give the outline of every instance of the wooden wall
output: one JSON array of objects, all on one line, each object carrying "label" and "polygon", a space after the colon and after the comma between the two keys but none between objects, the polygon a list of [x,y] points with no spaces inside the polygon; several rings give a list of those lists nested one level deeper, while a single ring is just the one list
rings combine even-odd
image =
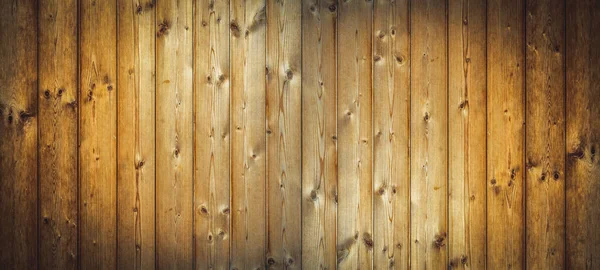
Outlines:
[{"label": "wooden wall", "polygon": [[16,269],[73,269],[77,268],[128,269],[281,269],[460,268],[483,269],[596,269],[600,267],[600,140],[600,1],[525,0],[0,0],[0,265]]}]

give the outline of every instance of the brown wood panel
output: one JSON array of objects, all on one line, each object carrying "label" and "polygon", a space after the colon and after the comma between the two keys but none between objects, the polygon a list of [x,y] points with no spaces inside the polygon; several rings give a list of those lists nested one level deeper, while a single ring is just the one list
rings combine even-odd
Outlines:
[{"label": "brown wood panel", "polygon": [[486,2],[470,0],[450,0],[448,4],[448,74],[449,78],[448,111],[448,123],[449,179],[448,194],[449,235],[448,240],[449,264],[452,268],[475,269],[484,269],[486,264],[486,117],[486,96]]},{"label": "brown wood panel", "polygon": [[37,175],[38,171],[38,80],[37,65],[38,49],[37,23],[38,19],[37,0],[1,0],[0,5],[0,142],[0,217],[0,240],[0,265],[8,266],[18,269],[32,269],[37,266],[38,222],[38,205],[37,201],[38,185]]},{"label": "brown wood panel", "polygon": [[150,269],[155,267],[155,169],[155,95],[155,10],[153,1],[119,0],[118,5],[118,90],[118,218],[118,267],[124,269]]},{"label": "brown wood panel", "polygon": [[564,68],[565,32],[565,2],[561,0],[550,0],[546,1],[527,1],[526,12],[526,189],[526,267],[533,269],[560,269],[565,268],[565,127],[565,72]]},{"label": "brown wood panel", "polygon": [[342,269],[348,269],[371,268],[373,260],[372,205],[372,94],[372,47],[371,43],[372,35],[372,13],[373,5],[372,1],[340,1],[338,8],[338,40],[337,44],[338,56],[337,60],[338,68],[337,122],[338,130],[338,171],[339,193],[337,241],[338,267]]},{"label": "brown wood panel", "polygon": [[376,1],[374,6],[373,47],[373,172],[374,191],[373,200],[374,213],[373,217],[374,229],[374,268],[380,269],[387,268],[409,269],[410,204],[410,70],[409,0],[401,1]]},{"label": "brown wood panel", "polygon": [[301,187],[301,137],[297,135],[301,133],[301,84],[302,80],[301,45],[301,1],[268,0],[266,4],[267,8],[266,15],[267,21],[266,40],[267,83],[266,105],[267,167],[267,211],[268,221],[267,266],[271,268],[282,268],[301,269]]},{"label": "brown wood panel", "polygon": [[195,260],[197,269],[229,269],[230,260],[229,256],[230,242],[230,156],[230,83],[229,32],[229,1],[224,0],[195,2],[194,27],[195,34],[194,43],[194,73],[195,101],[194,107],[195,123],[194,139],[195,143],[194,182],[194,202]]},{"label": "brown wood panel", "polygon": [[524,139],[524,100],[524,56],[523,1],[511,1],[489,0],[487,11],[487,53],[488,57],[487,66],[488,107],[487,120],[488,143],[487,154],[487,201],[487,266],[491,268],[524,268],[524,245],[525,241],[524,228],[525,219],[524,214]]},{"label": "brown wood panel", "polygon": [[178,0],[176,1],[158,1],[156,7],[156,162],[156,259],[158,268],[191,268],[193,264],[193,209],[193,159],[194,155],[193,146],[193,49],[192,0]]},{"label": "brown wood panel", "polygon": [[40,1],[39,6],[39,99],[39,202],[40,211],[39,244],[39,265],[47,268],[62,269],[73,269],[77,268],[78,244],[78,184],[77,180],[78,134],[78,64],[77,25],[78,3],[74,0],[66,1]]},{"label": "brown wood panel", "polygon": [[302,264],[305,269],[335,269],[337,262],[336,240],[338,187],[337,182],[337,116],[336,112],[337,90],[337,46],[337,1],[333,0],[323,1],[318,0],[312,1],[303,1],[302,14],[302,136]]},{"label": "brown wood panel", "polygon": [[447,212],[448,142],[447,138],[448,132],[448,81],[446,5],[445,1],[434,0],[412,2],[410,11],[411,23],[411,102],[410,142],[411,146],[411,193],[410,262],[412,268],[418,269],[447,267]]},{"label": "brown wood panel", "polygon": [[600,38],[597,33],[600,29],[600,2],[595,0],[585,1],[567,1],[566,16],[566,155],[566,267],[574,269],[592,269],[600,267],[600,209],[598,205],[600,201],[600,167],[597,155],[600,144],[600,86],[598,82],[600,78]]},{"label": "brown wood panel", "polygon": [[267,226],[266,197],[266,162],[267,158],[266,145],[266,6],[265,0],[232,0],[230,11],[230,38],[232,114],[231,176],[232,186],[232,212],[231,268],[242,269],[264,268],[266,263]]},{"label": "brown wood panel", "polygon": [[79,231],[80,267],[85,268],[96,268],[108,269],[116,267],[117,231],[117,200],[117,66],[117,1],[105,1],[85,0],[79,2],[79,76],[79,106],[80,110],[79,125]]}]

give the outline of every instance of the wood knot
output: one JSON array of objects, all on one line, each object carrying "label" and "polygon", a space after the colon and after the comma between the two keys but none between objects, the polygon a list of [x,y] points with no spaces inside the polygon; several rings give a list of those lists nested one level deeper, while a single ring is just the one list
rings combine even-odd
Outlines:
[{"label": "wood knot", "polygon": [[233,36],[238,37],[240,36],[240,29],[238,24],[234,21],[232,23],[231,21],[230,28],[231,31]]},{"label": "wood knot", "polygon": [[318,197],[317,192],[316,190],[312,190],[310,194],[310,197],[312,201],[316,201]]},{"label": "wood knot", "polygon": [[468,105],[468,100],[466,100],[462,101],[459,105],[459,109],[461,109],[461,110],[467,107]]},{"label": "wood knot", "polygon": [[434,240],[434,244],[438,249],[443,247],[445,246],[446,234],[447,233],[443,233],[436,236]]},{"label": "wood knot", "polygon": [[585,155],[582,147],[580,146],[578,146],[574,151],[568,154],[569,159],[570,158],[583,159]]},{"label": "wood knot", "polygon": [[461,264],[466,265],[468,261],[468,257],[466,255],[462,255],[460,259]]},{"label": "wood knot", "polygon": [[363,232],[363,241],[367,248],[372,249],[374,244],[373,240],[370,234],[365,232],[364,234]]},{"label": "wood knot", "polygon": [[291,69],[287,69],[286,72],[287,81],[288,80],[292,80],[292,79],[294,75]]},{"label": "wood knot", "polygon": [[207,208],[203,205],[203,206],[200,207],[200,213],[204,215],[208,215],[209,213]]},{"label": "wood knot", "polygon": [[373,58],[374,62],[377,62],[381,60],[381,56],[379,55],[374,55]]},{"label": "wood knot", "polygon": [[223,214],[228,215],[230,214],[230,209],[231,208],[227,207],[223,209],[222,212]]},{"label": "wood knot", "polygon": [[430,115],[427,111],[424,116],[424,121],[427,122],[430,120]]},{"label": "wood knot", "polygon": [[157,33],[157,37],[160,37],[164,35],[167,35],[169,31],[170,26],[168,21],[167,20],[163,20],[163,21],[159,23],[159,29]]},{"label": "wood knot", "polygon": [[555,180],[559,180],[560,176],[560,173],[558,171],[554,171],[553,175],[554,179]]},{"label": "wood knot", "polygon": [[330,12],[335,12],[337,8],[335,4],[333,4],[328,7],[328,8]]},{"label": "wood knot", "polygon": [[59,88],[58,91],[57,95],[60,97],[63,95],[64,91],[64,89],[63,88]]},{"label": "wood knot", "polygon": [[48,99],[52,96],[51,95],[50,91],[46,89],[44,92],[44,96],[47,100]]},{"label": "wood knot", "polygon": [[270,266],[272,266],[276,264],[276,262],[274,258],[270,257],[267,259],[267,264]]},{"label": "wood knot", "polygon": [[286,262],[287,266],[292,266],[294,263],[295,262],[293,258],[288,258]]},{"label": "wood knot", "polygon": [[139,4],[137,4],[136,9],[136,13],[139,15],[141,15],[143,11],[143,9],[141,5]]}]

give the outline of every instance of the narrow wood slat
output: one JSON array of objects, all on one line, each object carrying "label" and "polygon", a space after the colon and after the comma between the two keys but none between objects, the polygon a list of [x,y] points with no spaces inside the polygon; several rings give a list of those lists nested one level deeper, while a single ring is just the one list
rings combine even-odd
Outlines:
[{"label": "narrow wood slat", "polygon": [[195,124],[194,140],[195,144],[194,207],[195,253],[196,269],[229,269],[230,226],[230,86],[229,29],[229,0],[206,0],[195,2],[194,27],[195,34],[194,43],[194,74],[195,102],[194,106]]},{"label": "narrow wood slat", "polygon": [[124,269],[150,269],[155,267],[155,148],[155,14],[154,1],[118,0],[118,7],[118,90],[118,217],[118,267]]},{"label": "narrow wood slat", "polygon": [[337,239],[338,255],[338,266],[343,269],[371,268],[373,256],[372,217],[372,110],[372,47],[371,43],[372,35],[372,13],[373,5],[372,1],[340,1],[338,15],[338,56],[337,60],[338,68],[337,124],[338,128],[339,203]]},{"label": "narrow wood slat", "polygon": [[524,203],[523,199],[524,185],[524,117],[524,56],[523,1],[511,1],[489,0],[487,11],[487,53],[488,57],[487,66],[488,107],[487,124],[488,139],[487,158],[487,267],[492,268],[513,268],[520,269],[524,267]]},{"label": "narrow wood slat", "polygon": [[410,136],[410,63],[409,0],[401,1],[377,1],[374,6],[373,61],[373,159],[374,193],[373,197],[374,217],[374,268],[380,269],[387,268],[409,269],[410,207]]},{"label": "narrow wood slat", "polygon": [[264,0],[232,0],[230,14],[231,18],[230,29],[231,55],[232,135],[231,165],[232,187],[232,232],[231,255],[231,268],[242,269],[253,269],[265,267],[267,221],[266,208],[266,110],[266,4]]},{"label": "narrow wood slat", "polygon": [[437,0],[411,2],[411,23],[411,122],[410,129],[411,151],[411,216],[410,255],[411,267],[417,269],[432,268],[436,269],[447,267],[447,212],[448,120],[447,107],[448,83],[446,5],[445,1]]},{"label": "narrow wood slat", "polygon": [[0,217],[0,240],[0,265],[7,266],[17,269],[32,269],[37,266],[38,222],[37,194],[38,190],[37,174],[38,170],[38,88],[37,59],[38,49],[37,24],[38,20],[37,7],[38,3],[34,0],[0,0],[0,65]]},{"label": "narrow wood slat", "polygon": [[336,259],[337,203],[338,198],[337,175],[337,119],[336,115],[337,87],[337,67],[336,63],[337,47],[337,5],[335,0],[322,1],[318,0],[310,1],[303,1],[302,14],[302,163],[302,266],[307,269],[316,269],[321,267],[325,269],[335,269],[337,263]]},{"label": "narrow wood slat", "polygon": [[600,30],[600,2],[593,0],[585,1],[567,1],[566,8],[566,147],[567,154],[566,166],[566,268],[573,269],[594,269],[600,266],[600,209],[598,205],[600,201],[600,164],[597,156],[600,148],[600,86],[598,82],[600,78],[600,38],[597,34]]},{"label": "narrow wood slat", "polygon": [[454,268],[473,269],[484,269],[486,264],[486,121],[486,2],[471,0],[451,0],[448,4],[448,59],[449,85],[448,106],[449,194],[448,199],[449,211],[449,265]]},{"label": "narrow wood slat", "polygon": [[80,2],[79,13],[79,68],[79,106],[80,110],[79,125],[79,195],[80,225],[79,229],[80,243],[80,267],[85,268],[112,268],[116,267],[117,229],[116,214],[117,184],[117,74],[117,1],[105,1],[85,0]]},{"label": "narrow wood slat", "polygon": [[157,268],[191,268],[193,264],[193,227],[192,223],[193,215],[193,123],[193,79],[192,75],[193,63],[193,53],[192,40],[193,36],[192,13],[192,0],[179,0],[175,1],[158,1],[156,8],[156,130],[156,232]]},{"label": "narrow wood slat", "polygon": [[72,269],[77,268],[78,242],[78,208],[77,201],[78,195],[77,168],[78,108],[77,104],[78,94],[78,56],[77,21],[78,3],[74,0],[66,1],[40,1],[39,6],[39,146],[39,205],[40,209],[39,246],[39,265],[45,268]]},{"label": "narrow wood slat", "polygon": [[548,0],[544,1],[527,1],[526,13],[526,160],[526,267],[533,269],[561,269],[565,268],[565,140],[565,87],[564,52],[565,38],[565,2],[561,0]]},{"label": "narrow wood slat", "polygon": [[301,1],[290,1],[268,0],[266,13],[267,23],[267,56],[267,84],[266,109],[267,125],[266,129],[267,139],[267,208],[268,224],[267,267],[302,269],[301,254],[301,135],[301,101]]}]

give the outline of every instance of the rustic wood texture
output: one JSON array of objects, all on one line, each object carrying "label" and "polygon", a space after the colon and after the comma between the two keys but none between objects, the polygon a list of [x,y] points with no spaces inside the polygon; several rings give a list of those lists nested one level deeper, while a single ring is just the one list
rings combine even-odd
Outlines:
[{"label": "rustic wood texture", "polygon": [[119,0],[118,7],[118,107],[118,267],[124,269],[150,269],[155,267],[155,180],[155,120],[155,96],[155,8],[152,0],[141,1]]},{"label": "rustic wood texture", "polygon": [[37,172],[38,168],[38,84],[37,61],[38,53],[37,0],[1,0],[0,5],[0,81],[0,234],[0,265],[9,266],[15,269],[32,269],[37,266],[38,222],[38,204],[37,200],[38,186]]},{"label": "rustic wood texture", "polygon": [[374,263],[374,268],[380,269],[387,268],[409,269],[410,185],[410,136],[410,62],[409,9],[409,1],[376,1],[374,6],[373,45],[373,182]]},{"label": "rustic wood texture", "polygon": [[158,1],[156,7],[156,162],[156,253],[157,267],[170,269],[191,268],[193,264],[193,176],[193,159],[194,155],[193,146],[193,49],[192,0],[178,0],[176,1]]},{"label": "rustic wood texture", "polygon": [[488,93],[487,106],[487,204],[487,268],[524,268],[524,225],[525,221],[524,210],[524,175],[525,171],[524,160],[525,123],[524,110],[525,95],[524,90],[524,56],[523,1],[513,1],[489,0],[487,10],[487,89]]},{"label": "rustic wood texture", "polygon": [[196,0],[0,0],[0,265],[10,269],[157,269],[426,269],[431,268],[598,269],[600,258],[600,209],[600,169],[597,153],[600,146],[600,37],[600,2],[596,0]]},{"label": "rustic wood texture", "polygon": [[232,114],[231,176],[232,228],[231,253],[231,268],[242,269],[251,269],[264,268],[266,264],[267,242],[266,180],[267,175],[266,110],[266,2],[262,0],[232,0],[230,11],[230,38]]},{"label": "rustic wood texture", "polygon": [[486,100],[486,2],[473,0],[453,0],[448,2],[448,64],[449,87],[448,100],[448,167],[448,201],[449,225],[448,252],[449,264],[452,268],[473,269],[484,269],[486,264],[486,151]]},{"label": "rustic wood texture", "polygon": [[318,0],[310,1],[303,1],[302,14],[302,264],[305,269],[335,269],[337,264],[337,253],[336,249],[337,225],[338,179],[337,174],[337,116],[336,112],[337,90],[337,0]]},{"label": "rustic wood texture", "polygon": [[77,63],[78,59],[77,32],[78,1],[40,1],[39,6],[39,83],[38,91],[39,99],[39,186],[41,191],[39,195],[39,222],[39,265],[55,269],[73,269],[77,268],[78,242],[78,229],[77,225],[78,213],[78,179],[77,174],[78,164],[77,160],[78,154],[78,108],[77,104],[78,94],[78,76]]},{"label": "rustic wood texture", "polygon": [[194,181],[194,209],[195,253],[196,269],[229,269],[230,229],[231,220],[230,207],[230,96],[229,17],[229,1],[225,0],[211,1],[195,1],[194,28],[195,37],[194,42],[194,78],[195,100],[194,109],[195,123],[194,140],[195,144]]},{"label": "rustic wood texture", "polygon": [[372,217],[372,120],[372,49],[371,42],[373,1],[340,1],[338,7],[338,27],[337,56],[338,73],[337,80],[338,90],[337,94],[338,160],[338,211],[337,244],[338,267],[342,269],[364,269],[372,267],[373,248]]},{"label": "rustic wood texture", "polygon": [[79,107],[80,111],[79,122],[79,245],[81,259],[79,264],[83,268],[97,267],[105,269],[116,267],[117,229],[117,82],[117,1],[109,1],[83,0],[79,4],[80,19],[79,30]]},{"label": "rustic wood texture", "polygon": [[526,267],[533,269],[565,269],[565,137],[565,78],[564,74],[565,36],[565,2],[558,0],[553,1],[527,1],[526,12],[526,121],[526,208]]},{"label": "rustic wood texture", "polygon": [[567,154],[566,163],[566,267],[574,269],[592,269],[600,267],[600,218],[600,209],[598,205],[600,201],[600,166],[597,155],[600,145],[600,86],[597,82],[600,78],[600,39],[597,34],[600,29],[600,1],[594,0],[586,1],[567,1],[566,16],[566,147]]},{"label": "rustic wood texture", "polygon": [[266,54],[266,108],[267,168],[267,214],[268,218],[267,229],[267,267],[272,268],[301,269],[301,208],[301,135],[301,100],[302,65],[301,59],[301,1],[270,0],[266,1]]},{"label": "rustic wood texture", "polygon": [[411,267],[418,269],[425,269],[430,267],[435,269],[447,267],[447,243],[448,231],[447,220],[448,124],[447,102],[448,96],[448,78],[447,47],[446,6],[444,1],[435,0],[411,2],[411,53],[413,57],[411,61],[411,89],[419,89],[411,92],[410,127],[411,166],[410,199],[411,203],[410,252]]}]

